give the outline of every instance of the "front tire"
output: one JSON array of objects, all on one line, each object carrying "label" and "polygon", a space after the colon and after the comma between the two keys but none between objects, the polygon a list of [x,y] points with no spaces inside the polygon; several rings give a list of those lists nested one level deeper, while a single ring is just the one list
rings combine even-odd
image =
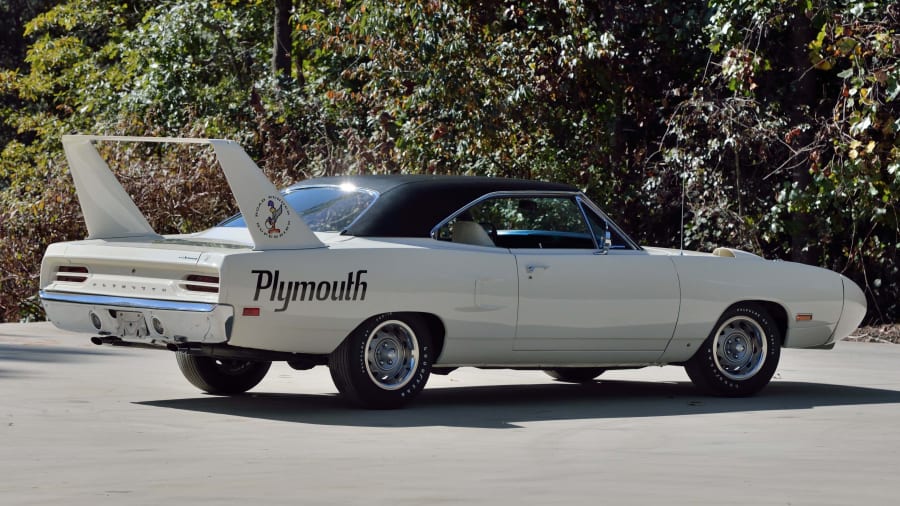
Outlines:
[{"label": "front tire", "polygon": [[368,320],[350,334],[344,341],[329,357],[329,367],[332,378],[339,392],[352,403],[371,409],[394,409],[402,406],[414,398],[424,387],[430,375],[432,364],[432,340],[427,326],[420,316],[408,314],[383,314]]},{"label": "front tire", "polygon": [[731,307],[720,318],[711,334],[704,342],[701,348],[685,365],[685,370],[696,387],[705,393],[718,396],[741,397],[755,394],[768,384],[778,365],[782,338],[780,330],[766,310],[754,304],[745,304]]},{"label": "front tire", "polygon": [[565,367],[567,368],[561,368],[547,369],[543,371],[551,377],[559,381],[574,383],[586,383],[591,381],[602,374],[607,369],[599,368]]},{"label": "front tire", "polygon": [[182,373],[189,382],[198,388],[212,395],[234,395],[243,393],[257,385],[265,376],[271,366],[271,362],[261,362],[241,360],[218,359],[204,356],[198,356],[183,352],[176,352],[176,360]]}]

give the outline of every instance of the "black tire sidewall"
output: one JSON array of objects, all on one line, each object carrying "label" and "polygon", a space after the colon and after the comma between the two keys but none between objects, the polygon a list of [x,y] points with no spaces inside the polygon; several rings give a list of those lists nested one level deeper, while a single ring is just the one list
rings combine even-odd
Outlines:
[{"label": "black tire sidewall", "polygon": [[[753,395],[768,384],[778,365],[780,355],[782,334],[772,318],[766,310],[756,305],[748,304],[733,307],[727,310],[716,323],[711,333],[704,342],[700,350],[685,364],[685,368],[693,383],[704,392],[714,395],[736,397]],[[727,321],[737,316],[742,316],[753,320],[765,331],[767,347],[765,361],[761,369],[752,377],[742,380],[736,380],[725,376],[717,366],[715,360],[714,340],[722,325]]]},{"label": "black tire sidewall", "polygon": [[[349,377],[343,380],[349,382],[355,393],[350,398],[366,407],[377,409],[389,409],[399,407],[410,401],[423,389],[429,378],[432,365],[432,343],[428,328],[423,319],[419,315],[398,313],[386,313],[372,318],[355,331],[348,339],[347,354],[350,362]],[[387,390],[376,384],[369,374],[366,364],[366,346],[370,335],[381,324],[390,321],[397,321],[406,325],[413,331],[419,355],[412,377],[402,388],[395,390]]]},{"label": "black tire sidewall", "polygon": [[222,371],[215,358],[191,355],[183,352],[177,352],[177,362],[185,378],[196,387],[210,394],[217,395],[234,395],[243,393],[257,385],[264,378],[270,367],[271,362],[257,362],[249,361],[245,362],[245,369],[239,374],[230,374]]}]

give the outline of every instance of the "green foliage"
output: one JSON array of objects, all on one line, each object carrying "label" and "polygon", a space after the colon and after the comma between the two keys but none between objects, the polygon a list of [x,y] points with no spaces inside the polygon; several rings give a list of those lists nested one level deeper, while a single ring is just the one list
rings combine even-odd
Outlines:
[{"label": "green foliage", "polygon": [[[403,0],[313,0],[296,4],[292,17],[294,72],[289,79],[270,76],[273,6],[262,0],[170,0],[164,1],[63,0],[29,5],[53,6],[30,19],[15,42],[28,50],[0,61],[0,147],[0,265],[0,320],[41,316],[35,302],[37,263],[48,242],[81,238],[85,233],[58,140],[64,132],[222,137],[239,140],[278,185],[332,173],[455,173],[523,177],[570,182],[584,189],[643,243],[678,245],[682,186],[689,214],[684,239],[688,247],[738,246],[771,256],[800,259],[845,272],[867,289],[874,320],[900,318],[897,199],[900,188],[898,7],[891,2],[740,0],[623,3]],[[195,231],[227,215],[234,207],[206,152],[130,145],[108,148],[104,154],[138,204],[160,232]]]},{"label": "green foliage", "polygon": [[[27,45],[24,37],[25,23],[54,3],[50,0],[2,0],[0,4],[0,34],[4,34],[3,42],[0,46],[0,118],[2,118],[5,110],[14,110],[22,105],[20,100],[14,95],[6,93],[4,89],[15,70],[21,67],[24,63]],[[15,138],[15,130],[0,120],[0,147]],[[0,189],[4,186],[0,179]]]},{"label": "green foliage", "polygon": [[633,228],[648,230],[654,227],[636,218],[642,210],[637,198],[649,145],[664,131],[662,121],[673,104],[659,91],[692,81],[706,58],[700,51],[705,4],[654,1],[639,5],[586,6],[565,2],[509,3],[511,2],[360,2],[339,10],[327,3],[297,14],[298,50],[305,55],[306,69],[327,71],[308,73],[307,92],[324,100],[323,106],[345,146],[346,171],[454,173],[512,176],[568,181],[587,189],[600,203],[617,205],[619,211],[612,210]]},{"label": "green foliage", "polygon": [[256,81],[265,75],[267,58],[265,45],[260,43],[268,37],[268,18],[266,9],[259,5],[235,5],[207,0],[194,0],[161,4],[152,7],[144,14],[139,29],[127,32],[116,46],[121,61],[119,65],[130,83],[121,95],[119,107],[152,120],[157,126],[174,132],[198,118],[222,118],[222,125],[209,124],[209,134],[218,135],[217,129],[223,128],[227,134],[232,134],[225,122],[248,123],[253,116],[248,99]]}]

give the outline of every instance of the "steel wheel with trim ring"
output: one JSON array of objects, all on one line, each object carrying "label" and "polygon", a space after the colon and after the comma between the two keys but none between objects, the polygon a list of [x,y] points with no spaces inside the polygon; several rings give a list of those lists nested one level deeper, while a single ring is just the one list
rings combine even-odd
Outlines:
[{"label": "steel wheel with trim ring", "polygon": [[389,409],[401,407],[412,399],[422,390],[430,374],[432,362],[432,345],[428,327],[420,316],[413,314],[383,314],[370,319],[354,330],[329,357],[329,367],[333,381],[341,394],[350,401],[363,407],[375,409]]},{"label": "steel wheel with trim ring", "polygon": [[781,332],[767,311],[755,304],[744,304],[731,307],[722,315],[711,334],[698,351],[684,366],[693,383],[703,392],[714,395],[737,397],[753,395],[768,384],[778,365],[782,338]]},{"label": "steel wheel with trim ring", "polygon": [[264,378],[270,367],[271,362],[262,362],[228,359],[220,359],[195,355],[179,351],[175,353],[178,365],[185,378],[196,387],[210,394],[217,395],[233,395],[243,393],[257,385]]}]

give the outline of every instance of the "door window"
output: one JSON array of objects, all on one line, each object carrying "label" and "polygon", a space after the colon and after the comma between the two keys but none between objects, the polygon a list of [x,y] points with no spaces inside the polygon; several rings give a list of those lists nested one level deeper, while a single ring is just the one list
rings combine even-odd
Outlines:
[{"label": "door window", "polygon": [[591,229],[586,222],[578,204],[573,197],[521,196],[500,196],[477,203],[440,228],[436,237],[440,240],[517,249],[527,248],[536,249],[596,249],[597,245]]}]

